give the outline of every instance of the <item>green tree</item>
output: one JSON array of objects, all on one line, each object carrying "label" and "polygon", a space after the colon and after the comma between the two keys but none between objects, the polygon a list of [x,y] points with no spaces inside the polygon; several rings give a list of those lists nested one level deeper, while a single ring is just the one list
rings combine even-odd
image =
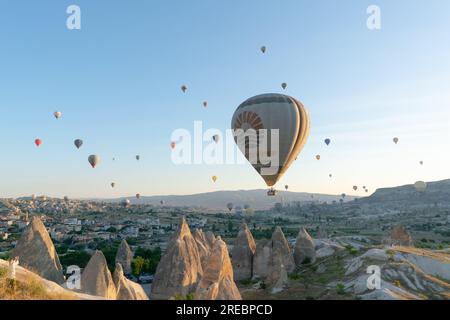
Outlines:
[{"label": "green tree", "polygon": [[131,266],[132,264],[132,274],[135,276],[139,276],[142,272],[144,268],[145,263],[145,259],[140,256],[134,259],[133,260]]}]

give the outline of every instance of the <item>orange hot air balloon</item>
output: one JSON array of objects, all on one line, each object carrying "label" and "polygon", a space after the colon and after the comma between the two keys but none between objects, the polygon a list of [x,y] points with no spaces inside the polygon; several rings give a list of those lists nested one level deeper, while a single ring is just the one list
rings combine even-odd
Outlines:
[{"label": "orange hot air balloon", "polygon": [[176,143],[175,142],[171,142],[170,146],[171,146],[172,149],[175,149],[176,145]]},{"label": "orange hot air balloon", "polygon": [[38,148],[42,143],[42,140],[40,139],[35,139],[35,144]]},{"label": "orange hot air balloon", "polygon": [[319,160],[321,159],[321,156],[320,155],[316,155],[316,159]]}]

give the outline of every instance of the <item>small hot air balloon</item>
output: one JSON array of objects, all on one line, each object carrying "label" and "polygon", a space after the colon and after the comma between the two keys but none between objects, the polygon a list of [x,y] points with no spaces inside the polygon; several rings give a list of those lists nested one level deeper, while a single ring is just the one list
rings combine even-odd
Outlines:
[{"label": "small hot air balloon", "polygon": [[186,85],[182,85],[181,88],[181,89],[184,94],[187,90],[188,89]]},{"label": "small hot air balloon", "polygon": [[422,165],[425,163],[422,161],[419,162],[421,166]]},{"label": "small hot air balloon", "polygon": [[289,186],[287,185],[285,185],[285,190],[288,190]]},{"label": "small hot air balloon", "polygon": [[215,183],[217,180],[218,179],[217,176],[212,176],[212,181]]},{"label": "small hot air balloon", "polygon": [[140,194],[138,192],[136,195],[137,200],[138,199],[140,199]]},{"label": "small hot air balloon", "polygon": [[42,143],[42,140],[40,139],[35,139],[35,144],[38,148]]},{"label": "small hot air balloon", "polygon": [[35,201],[36,199],[36,195],[34,194],[33,193],[31,197],[32,201]]},{"label": "small hot air balloon", "polygon": [[353,186],[353,190],[355,191],[359,188],[357,186]]},{"label": "small hot air balloon", "polygon": [[115,183],[113,181],[111,184],[112,189],[113,188],[115,187]]},{"label": "small hot air balloon", "polygon": [[68,196],[64,196],[64,200],[65,202],[69,202],[69,197]]},{"label": "small hot air balloon", "polygon": [[367,189],[365,189],[365,191],[367,194],[369,190]]},{"label": "small hot air balloon", "polygon": [[260,49],[262,53],[265,53],[267,48],[265,47],[267,46],[262,46]]},{"label": "small hot air balloon", "polygon": [[171,142],[170,146],[171,146],[172,149],[175,149],[176,145],[176,143],[175,142]]},{"label": "small hot air balloon", "polygon": [[139,161],[140,159],[140,155],[136,155],[136,160]]},{"label": "small hot air balloon", "polygon": [[287,83],[282,83],[281,86],[283,90],[285,90],[287,86]]},{"label": "small hot air balloon", "polygon": [[95,168],[96,166],[100,161],[100,156],[96,155],[90,155],[88,158],[88,162],[91,164],[92,168]]},{"label": "small hot air balloon", "polygon": [[341,195],[342,198],[345,198],[346,196],[345,192],[344,194],[343,192]]},{"label": "small hot air balloon", "polygon": [[327,146],[331,143],[331,139],[328,138],[324,140],[324,141]]},{"label": "small hot air balloon", "polygon": [[320,155],[316,155],[315,159],[316,158],[318,160],[322,159],[321,158],[321,156]]},{"label": "small hot air balloon", "polygon": [[54,112],[54,116],[57,120],[58,119],[62,116],[62,113],[58,111]]},{"label": "small hot air balloon", "polygon": [[363,189],[366,189],[366,186],[363,186]]},{"label": "small hot air balloon", "polygon": [[212,137],[214,142],[217,143],[218,143],[220,138],[219,135],[215,134],[217,135],[215,135]]},{"label": "small hot air balloon", "polygon": [[206,107],[208,106],[208,102],[206,101],[203,102],[203,107],[207,108]]},{"label": "small hot air balloon", "polygon": [[130,204],[130,200],[128,199],[124,199],[122,202],[122,204],[125,208],[129,206]]},{"label": "small hot air balloon", "polygon": [[425,192],[425,191],[427,187],[427,186],[426,182],[422,181],[417,181],[414,185],[415,189],[419,192]]},{"label": "small hot air balloon", "polygon": [[164,201],[162,200],[160,200],[160,204],[163,205],[164,205]]},{"label": "small hot air balloon", "polygon": [[332,178],[332,174],[329,174],[329,177]]},{"label": "small hot air balloon", "polygon": [[232,204],[231,202],[227,204],[227,207],[230,212],[231,212],[234,206],[233,203]]},{"label": "small hot air balloon", "polygon": [[398,145],[399,139],[398,137],[394,137],[393,140],[393,141],[396,145],[397,143]]},{"label": "small hot air balloon", "polygon": [[76,139],[74,142],[75,145],[78,150],[83,144],[83,141],[80,139]]}]

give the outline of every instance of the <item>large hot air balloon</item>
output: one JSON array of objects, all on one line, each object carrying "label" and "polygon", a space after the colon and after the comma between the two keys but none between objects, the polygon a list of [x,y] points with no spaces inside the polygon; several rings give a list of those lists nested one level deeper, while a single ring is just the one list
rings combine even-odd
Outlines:
[{"label": "large hot air balloon", "polygon": [[324,141],[327,146],[331,143],[331,139],[328,138],[324,140]]},{"label": "large hot air balloon", "polygon": [[113,181],[111,184],[112,189],[113,188],[115,187],[115,183]]},{"label": "large hot air balloon", "polygon": [[419,192],[425,192],[427,187],[427,186],[426,182],[422,181],[416,181],[414,185],[415,189]]},{"label": "large hot air balloon", "polygon": [[55,112],[54,113],[54,117],[57,119],[61,118],[62,114],[61,112],[57,111]]},{"label": "large hot air balloon", "polygon": [[396,145],[397,143],[398,145],[399,139],[398,137],[394,137],[393,140],[393,141]]},{"label": "large hot air balloon", "polygon": [[212,137],[214,142],[217,143],[218,143],[220,138],[219,135],[215,134],[217,135],[215,135]]},{"label": "large hot air balloon", "polygon": [[[231,126],[235,133],[235,141],[241,151],[254,168],[261,175],[268,187],[273,187],[288,169],[305,145],[308,137],[310,129],[309,116],[304,106],[297,100],[290,96],[279,94],[263,94],[251,98],[242,103],[236,110],[232,119]],[[278,164],[274,171],[273,164],[262,163],[258,153],[262,153],[266,155],[278,157]],[[279,143],[272,151],[271,134],[271,130],[279,130]],[[252,139],[248,139],[248,129],[253,129],[256,136]],[[265,134],[268,139],[261,139]],[[264,129],[268,130],[266,132],[262,131]],[[245,143],[241,143],[246,139]]]},{"label": "large hot air balloon", "polygon": [[186,85],[182,85],[181,88],[181,89],[184,94],[187,90],[188,89]]},{"label": "large hot air balloon", "polygon": [[227,204],[227,207],[230,212],[231,212],[234,206],[233,203],[232,204],[231,202]]},{"label": "large hot air balloon", "polygon": [[42,140],[40,139],[35,139],[35,144],[38,148],[42,143]]},{"label": "large hot air balloon", "polygon": [[265,47],[267,46],[262,46],[260,49],[262,53],[265,53],[267,48]]},{"label": "large hot air balloon", "polygon": [[353,190],[355,191],[359,188],[357,186],[353,186]]},{"label": "large hot air balloon", "polygon": [[90,155],[88,158],[88,162],[91,164],[92,168],[95,168],[98,163],[99,165],[100,160],[100,156],[96,155]]},{"label": "large hot air balloon", "polygon": [[215,183],[217,180],[218,179],[217,176],[212,176],[212,181]]},{"label": "large hot air balloon", "polygon": [[136,155],[136,160],[140,161],[138,160],[140,160],[140,155]]},{"label": "large hot air balloon", "polygon": [[83,141],[80,139],[76,139],[74,142],[75,145],[78,150],[83,144]]},{"label": "large hot air balloon", "polygon": [[316,158],[318,160],[322,159],[321,158],[321,156],[320,155],[316,155],[315,159]]},{"label": "large hot air balloon", "polygon": [[138,199],[140,199],[140,194],[138,192],[136,195],[137,200]]}]

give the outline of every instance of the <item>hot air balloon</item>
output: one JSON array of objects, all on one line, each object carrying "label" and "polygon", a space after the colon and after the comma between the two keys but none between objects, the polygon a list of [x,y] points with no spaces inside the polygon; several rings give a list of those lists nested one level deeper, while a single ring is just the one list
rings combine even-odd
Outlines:
[{"label": "hot air balloon", "polygon": [[327,146],[331,143],[331,139],[328,138],[324,140],[324,141]]},{"label": "hot air balloon", "polygon": [[83,144],[83,141],[80,139],[76,139],[74,142],[75,145],[78,150]]},{"label": "hot air balloon", "polygon": [[367,194],[369,190],[367,189],[365,189],[365,191]]},{"label": "hot air balloon", "polygon": [[35,139],[35,144],[38,148],[42,143],[42,140],[40,139]]},{"label": "hot air balloon", "polygon": [[176,143],[175,142],[171,142],[170,146],[171,146],[172,149],[175,149],[176,145]]},{"label": "hot air balloon", "polygon": [[64,196],[64,200],[65,202],[69,202],[69,200],[68,196]]},{"label": "hot air balloon", "polygon": [[208,106],[208,102],[206,101],[203,102],[203,107],[207,108],[206,107]]},{"label": "hot air balloon", "polygon": [[343,199],[339,199],[339,202],[342,204],[343,203]]},{"label": "hot air balloon", "polygon": [[164,205],[164,201],[162,200],[160,200],[160,204],[163,205]]},{"label": "hot air balloon", "polygon": [[287,185],[285,185],[285,190],[288,190],[289,186]]},{"label": "hot air balloon", "polygon": [[136,155],[136,160],[139,161],[140,159],[140,155]]},{"label": "hot air balloon", "polygon": [[115,187],[115,183],[113,181],[111,184],[112,189],[113,188]]},{"label": "hot air balloon", "polygon": [[329,174],[329,177],[332,178],[332,174]]},{"label": "hot air balloon", "polygon": [[217,176],[212,176],[212,181],[215,183],[217,180],[218,179]]},{"label": "hot air balloon", "polygon": [[287,86],[287,83],[282,83],[281,86],[283,90],[285,90]]},{"label": "hot air balloon", "polygon": [[[235,134],[235,141],[241,151],[254,168],[261,176],[268,187],[274,186],[287,170],[303,148],[309,135],[310,127],[308,114],[304,106],[297,100],[289,96],[278,94],[263,94],[251,98],[242,103],[236,110],[233,116],[231,126]],[[258,153],[263,153],[267,155],[277,154],[278,158],[278,166],[275,168],[269,164],[262,163]],[[279,129],[279,143],[276,148],[272,151],[272,143],[270,142],[271,130]],[[249,135],[248,129],[253,129],[255,134],[254,139],[246,139]],[[268,135],[268,139],[260,139],[264,135]],[[265,129],[268,131],[261,131]]]},{"label": "hot air balloon", "polygon": [[343,192],[341,195],[342,198],[345,198],[346,196],[345,192],[344,194]]},{"label": "hot air balloon", "polygon": [[137,200],[138,199],[140,199],[140,194],[138,192],[136,195]]},{"label": "hot air balloon", "polygon": [[395,144],[398,144],[399,140],[399,138],[395,137],[394,136],[393,141]]},{"label": "hot air balloon", "polygon": [[422,161],[419,162],[421,166],[422,165],[425,163]]},{"label": "hot air balloon", "polygon": [[227,206],[228,210],[231,212],[234,206],[233,207],[233,203],[228,203]]},{"label": "hot air balloon", "polygon": [[219,135],[215,134],[217,135],[215,135],[212,137],[214,142],[217,143],[218,143],[220,138]]},{"label": "hot air balloon", "polygon": [[355,191],[359,188],[357,186],[353,186],[353,190]]},{"label": "hot air balloon", "polygon": [[321,156],[320,155],[316,155],[315,159],[316,158],[318,160],[322,159],[321,158]]},{"label": "hot air balloon", "polygon": [[186,85],[182,85],[181,88],[181,89],[184,94],[187,90],[188,89]]},{"label": "hot air balloon", "polygon": [[128,199],[124,199],[122,202],[122,204],[125,208],[129,206],[130,204],[130,200]]},{"label": "hot air balloon", "polygon": [[62,113],[58,111],[54,112],[54,116],[57,120],[58,119],[62,116]]},{"label": "hot air balloon", "polygon": [[32,201],[35,201],[36,199],[36,195],[34,194],[33,193],[31,197]]},{"label": "hot air balloon", "polygon": [[422,181],[417,181],[414,185],[415,189],[419,192],[424,192],[426,190],[427,186],[426,182]]},{"label": "hot air balloon", "polygon": [[260,49],[262,53],[265,53],[266,51],[266,46],[262,46]]},{"label": "hot air balloon", "polygon": [[92,168],[95,168],[98,163],[99,165],[100,159],[101,161],[100,156],[96,155],[90,155],[88,158],[88,162],[91,164]]},{"label": "hot air balloon", "polygon": [[366,186],[363,186],[363,189],[366,189]]}]

